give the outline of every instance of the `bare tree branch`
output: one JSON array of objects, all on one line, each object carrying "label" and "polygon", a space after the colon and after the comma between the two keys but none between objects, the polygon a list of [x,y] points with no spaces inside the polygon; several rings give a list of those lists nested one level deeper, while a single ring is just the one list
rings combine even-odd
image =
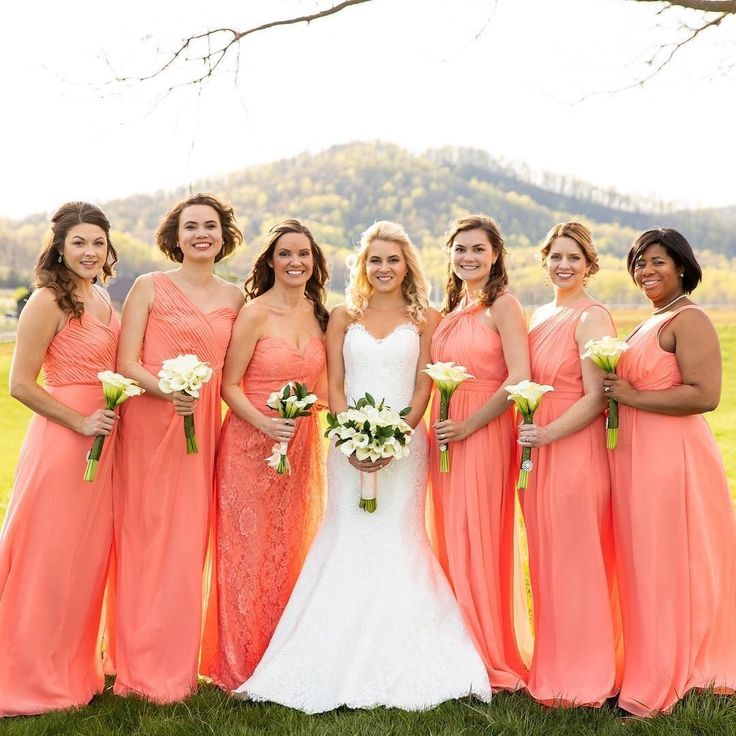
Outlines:
[{"label": "bare tree branch", "polygon": [[736,14],[736,0],[632,0],[636,2],[655,3],[666,2],[667,6],[673,6],[680,7],[692,10],[729,14]]},{"label": "bare tree branch", "polygon": [[[159,77],[172,68],[177,61],[202,63],[206,70],[200,75],[183,83],[171,85],[168,92],[179,86],[197,85],[202,83],[213,75],[233,48],[238,49],[241,41],[248,36],[276,27],[304,23],[308,24],[313,21],[337,14],[349,7],[369,2],[372,0],[344,0],[342,2],[311,14],[271,21],[240,31],[227,27],[211,29],[199,34],[192,35],[183,40],[179,48],[174,51],[166,62],[147,75],[141,76],[116,76],[114,81],[124,83],[128,82],[137,83],[148,81]],[[201,42],[206,43],[206,50],[199,55],[194,51],[194,57],[187,54]],[[221,39],[222,43],[215,43]]]}]

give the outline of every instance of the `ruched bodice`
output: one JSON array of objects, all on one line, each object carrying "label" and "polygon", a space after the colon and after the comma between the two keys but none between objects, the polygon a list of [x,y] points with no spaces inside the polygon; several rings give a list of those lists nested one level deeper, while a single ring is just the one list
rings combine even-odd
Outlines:
[{"label": "ruched bodice", "polygon": [[86,311],[80,320],[70,316],[65,325],[56,335],[49,346],[43,361],[43,378],[46,385],[51,386],[99,384],[98,372],[115,369],[117,344],[120,327],[119,319],[113,309],[109,324],[105,325]]},{"label": "ruched bodice", "polygon": [[242,382],[244,392],[251,402],[261,410],[265,412],[265,403],[269,394],[291,381],[304,382],[312,391],[325,368],[325,353],[322,339],[318,336],[312,337],[301,351],[287,339],[279,336],[265,336],[258,340]]},{"label": "ruched bodice", "polygon": [[150,372],[157,373],[163,361],[181,354],[194,354],[211,366],[216,373],[221,370],[233,325],[234,310],[228,306],[218,308],[207,313],[202,312],[190,298],[163,272],[157,272],[153,274],[155,297],[149,316],[141,354],[141,362]]},{"label": "ruched bodice", "polygon": [[[660,315],[656,315],[644,322],[628,340],[629,350],[622,355],[617,372],[639,390],[661,390],[682,384],[682,378],[675,355],[662,349],[659,344],[659,333],[674,313],[665,313]],[[685,307],[685,309],[698,307]]]},{"label": "ruched bodice", "polygon": [[[352,403],[362,397],[368,392],[378,401],[383,398],[388,406],[398,411],[409,405],[413,395],[419,348],[419,342],[416,338],[417,330],[413,323],[402,323],[383,339],[376,339],[359,323],[354,323],[349,326],[345,336],[343,351],[345,370],[345,386],[347,402]],[[385,366],[391,366],[391,370],[387,371]]]}]

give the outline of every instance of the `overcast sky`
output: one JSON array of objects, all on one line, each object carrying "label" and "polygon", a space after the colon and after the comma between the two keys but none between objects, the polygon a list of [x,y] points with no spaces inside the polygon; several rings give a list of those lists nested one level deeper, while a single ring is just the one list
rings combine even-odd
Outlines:
[{"label": "overcast sky", "polygon": [[597,184],[696,206],[736,205],[734,123],[736,108],[736,71],[723,75],[723,64],[736,62],[736,17],[684,48],[664,72],[641,88],[609,94],[646,74],[643,64],[657,43],[678,39],[674,13],[656,18],[657,6],[619,0],[375,0],[313,24],[275,29],[250,38],[241,49],[239,82],[227,73],[198,90],[189,87],[164,96],[163,90],[178,78],[128,87],[114,83],[105,57],[119,74],[145,74],[183,37],[220,24],[240,28],[333,4],[330,0],[209,0],[99,2],[90,0],[37,3],[24,1],[4,5],[0,33],[3,103],[0,130],[2,180],[1,217],[50,210],[67,199],[104,199],[181,185],[250,165],[355,140],[390,140],[415,151],[449,144],[479,147],[500,158],[526,163],[533,169],[568,173]]}]

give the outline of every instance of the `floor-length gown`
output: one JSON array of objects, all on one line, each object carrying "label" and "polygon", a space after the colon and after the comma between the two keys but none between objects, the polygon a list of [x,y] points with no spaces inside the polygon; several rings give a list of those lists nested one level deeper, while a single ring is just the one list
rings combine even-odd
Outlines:
[{"label": "floor-length gown", "polygon": [[117,576],[115,636],[116,694],[137,694],[162,703],[182,699],[195,690],[202,619],[202,576],[214,495],[214,462],[221,421],[220,383],[222,367],[236,313],[231,307],[221,307],[204,314],[165,273],[154,273],[155,294],[142,347],[141,364],[156,376],[163,360],[191,352],[214,368],[211,380],[202,387],[194,415],[198,454],[187,454],[182,417],[174,413],[173,403],[145,395],[123,404],[115,474],[114,512]]},{"label": "floor-length gown", "polygon": [[[691,689],[712,686],[723,691],[736,689],[736,521],[721,456],[703,415],[671,416],[620,406],[618,448],[610,453],[615,538],[624,635],[624,665],[619,706],[642,717],[670,708]],[[617,372],[640,391],[663,390],[683,383],[675,355],[662,349],[658,341],[662,328],[681,311],[699,308],[691,304],[671,312],[653,316],[643,323],[628,340],[630,348],[622,355]]]},{"label": "floor-length gown", "polygon": [[[228,412],[223,427],[217,462],[217,508],[213,583],[210,593],[200,671],[230,691],[248,679],[263,655],[289,598],[323,513],[325,492],[323,444],[316,413],[296,420],[296,433],[288,445],[287,455],[291,468],[291,474],[279,475],[265,463],[272,451],[274,441],[232,412]],[[311,391],[325,370],[325,353],[322,339],[314,336],[301,352],[286,339],[278,336],[265,336],[258,341],[242,382],[245,394],[259,410],[270,413],[266,403],[269,394],[291,381],[303,382]]]},{"label": "floor-length gown", "polygon": [[[528,681],[529,694],[547,704],[600,705],[616,691],[617,600],[614,583],[615,554],[613,544],[610,486],[604,419],[602,415],[581,430],[532,452],[534,468],[529,475],[528,488],[519,492],[526,525],[535,622],[535,648]],[[573,307],[561,309],[529,332],[532,381],[553,386],[555,391],[545,394],[533,420],[543,427],[559,417],[584,395],[579,348],[574,335],[582,313],[589,308],[603,308],[598,302],[586,299]]]},{"label": "floor-length gown", "polygon": [[[87,454],[94,440],[38,415],[33,416],[20,453],[13,491],[0,540],[0,716],[37,713],[85,704],[103,688],[104,682],[98,637],[106,575],[113,535],[111,464],[117,431],[106,438],[94,483],[83,482]],[[51,342],[43,361],[44,385],[50,395],[86,416],[106,405],[97,372],[114,369],[120,320],[113,313],[107,326],[86,310],[80,321],[71,317]]]},{"label": "floor-length gown", "polygon": [[[427,470],[427,434],[421,421],[413,436],[410,456],[391,463],[377,474],[377,509],[372,515],[358,508],[361,491],[361,473],[352,467],[345,456],[332,445],[327,456],[328,496],[325,516],[287,606],[260,664],[252,676],[237,691],[242,697],[277,702],[312,714],[344,706],[356,708],[384,706],[415,710],[430,708],[445,700],[471,694],[487,700],[491,695],[486,670],[466,631],[450,587],[430,547],[425,528],[425,501]],[[344,346],[346,396],[350,402],[369,392],[398,411],[411,401],[419,352],[419,336],[413,324],[401,325],[383,340],[375,339],[357,322],[346,331]]]},{"label": "floor-length gown", "polygon": [[[511,401],[509,409],[462,441],[449,443],[451,469],[449,473],[439,473],[439,452],[436,442],[431,443],[429,464],[439,559],[452,585],[466,623],[484,660],[493,689],[515,690],[525,685],[526,669],[520,654],[517,638],[528,625],[525,612],[514,605],[523,592],[523,581],[519,579],[515,562],[515,522],[516,436]],[[449,417],[461,421],[476,411],[497,391],[508,375],[499,334],[479,321],[481,306],[475,305],[444,317],[434,334],[431,351],[432,361],[452,361],[463,366],[475,377],[460,384],[450,402]],[[439,413],[439,395],[435,392],[431,421],[437,421]]]}]

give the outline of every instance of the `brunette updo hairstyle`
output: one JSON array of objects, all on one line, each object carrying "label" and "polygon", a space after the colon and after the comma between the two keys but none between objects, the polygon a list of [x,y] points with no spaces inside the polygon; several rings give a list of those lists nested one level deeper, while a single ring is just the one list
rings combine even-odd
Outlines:
[{"label": "brunette updo hairstyle", "polygon": [[649,246],[657,244],[661,245],[672,259],[682,276],[682,286],[684,293],[690,294],[702,280],[702,270],[687,239],[676,230],[668,228],[659,228],[646,231],[639,236],[631,248],[627,256],[627,268],[633,280],[637,260]]},{"label": "brunette updo hairstyle", "polygon": [[[451,224],[446,236],[445,248],[450,252],[455,238],[459,233],[472,230],[479,229],[485,232],[496,256],[496,260],[491,269],[479,300],[484,306],[491,306],[495,301],[505,290],[509,281],[504,260],[506,253],[504,246],[504,240],[497,224],[491,217],[483,214],[476,214],[458,219]],[[445,298],[441,310],[444,315],[453,311],[462,298],[464,283],[453,271],[451,260],[448,264],[448,279],[445,291]]]},{"label": "brunette updo hairstyle", "polygon": [[[59,262],[68,232],[76,225],[83,224],[96,225],[103,230],[107,243],[107,255],[99,277],[104,284],[114,275],[113,265],[117,262],[117,254],[110,239],[110,222],[100,208],[87,202],[74,201],[63,204],[51,217],[51,235],[47,244],[39,254],[35,268],[34,288],[50,287],[55,293],[57,304],[66,313],[78,319],[82,317],[84,310],[84,304],[74,293],[75,283],[74,278],[63,259]],[[96,276],[93,283],[97,281]]]},{"label": "brunette updo hairstyle", "polygon": [[555,224],[547,234],[543,244],[539,251],[544,265],[551,249],[554,240],[559,237],[569,237],[580,247],[588,266],[588,272],[585,278],[586,284],[588,278],[598,272],[600,268],[597,250],[590,230],[583,224],[573,221]]},{"label": "brunette updo hairstyle", "polygon": [[296,219],[286,219],[270,229],[266,240],[253,265],[244,285],[246,302],[267,292],[275,283],[274,271],[271,264],[278,241],[285,234],[296,233],[305,235],[310,243],[313,259],[313,271],[305,286],[305,296],[312,302],[315,315],[323,332],[326,331],[329,314],[324,304],[326,293],[325,287],[329,277],[327,261],[321,248],[308,228]]},{"label": "brunette updo hairstyle", "polygon": [[243,236],[237,225],[233,208],[210,193],[198,193],[180,201],[169,210],[159,224],[155,233],[156,244],[163,253],[171,260],[179,263],[183,262],[183,254],[178,245],[178,232],[180,217],[185,208],[194,205],[204,205],[212,207],[218,214],[223,236],[223,246],[215,258],[216,263],[231,254],[243,240]]}]

